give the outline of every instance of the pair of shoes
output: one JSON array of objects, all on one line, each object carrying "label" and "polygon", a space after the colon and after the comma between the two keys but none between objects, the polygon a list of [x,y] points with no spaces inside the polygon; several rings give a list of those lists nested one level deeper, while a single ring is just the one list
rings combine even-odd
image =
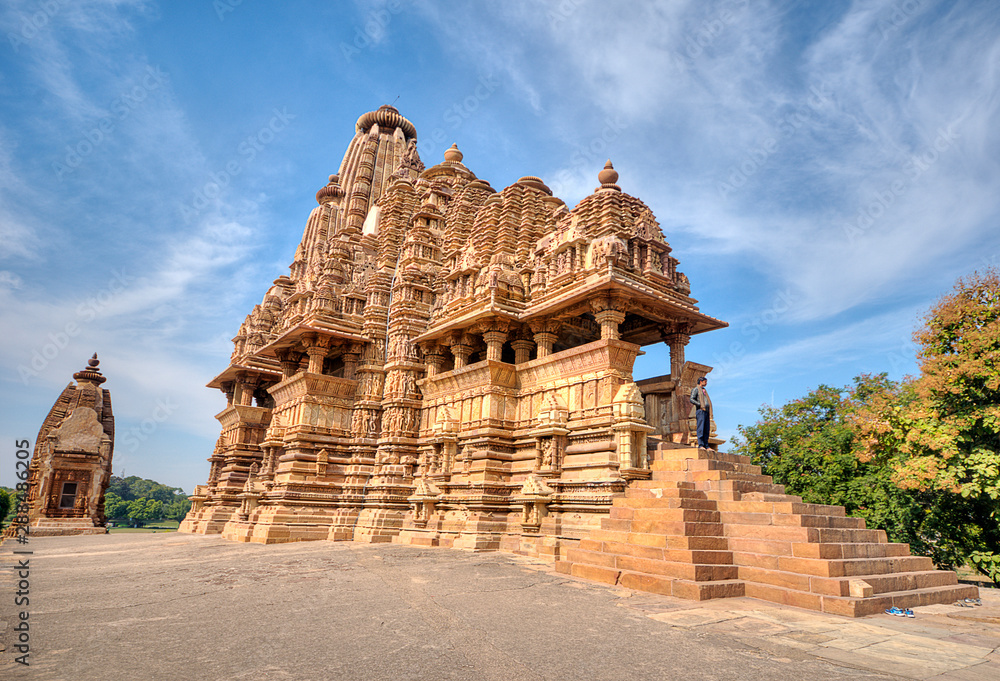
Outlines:
[{"label": "pair of shoes", "polygon": [[964,603],[973,605],[974,606],[982,606],[981,598],[964,598]]},{"label": "pair of shoes", "polygon": [[905,617],[906,616],[905,611],[894,606],[884,611],[887,614],[896,616]]}]

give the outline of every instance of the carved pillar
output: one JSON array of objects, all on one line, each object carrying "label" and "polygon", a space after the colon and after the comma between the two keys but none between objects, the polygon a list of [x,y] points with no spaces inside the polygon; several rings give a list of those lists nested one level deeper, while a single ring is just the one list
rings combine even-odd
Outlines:
[{"label": "carved pillar", "polygon": [[529,361],[531,348],[532,349],[535,345],[534,341],[526,339],[518,339],[511,342],[511,345],[515,353],[515,364],[521,364]]},{"label": "carved pillar", "polygon": [[444,361],[444,356],[442,347],[436,343],[427,345],[424,350],[424,355],[427,366],[427,376],[433,376],[439,374]]},{"label": "carved pillar", "polygon": [[277,350],[276,354],[282,369],[283,376],[283,380],[293,377],[297,372],[302,354],[288,349]]},{"label": "carved pillar", "polygon": [[468,336],[464,335],[454,337],[451,346],[451,351],[455,359],[455,370],[464,367],[468,364],[468,360],[472,352],[472,345]]},{"label": "carved pillar", "polygon": [[625,314],[623,300],[606,298],[591,301],[591,307],[594,313],[595,320],[600,324],[602,340],[620,340],[619,325],[624,320]]},{"label": "carved pillar", "polygon": [[255,388],[258,382],[256,378],[239,375],[236,381],[236,390],[235,399],[237,404],[245,406],[251,405]]},{"label": "carved pillar", "polygon": [[681,376],[683,366],[685,362],[685,346],[690,342],[690,336],[685,333],[675,332],[666,335],[665,340],[669,347],[670,351],[670,356],[671,378],[675,381],[679,381]]},{"label": "carved pillar", "polygon": [[558,337],[560,323],[550,320],[538,320],[530,323],[530,327],[533,334],[533,338],[537,348],[537,357],[542,358],[551,354],[553,346]]},{"label": "carved pillar", "polygon": [[483,337],[487,347],[486,359],[493,361],[501,361],[503,343],[505,342],[507,335],[506,331],[493,329],[484,332]]},{"label": "carved pillar", "polygon": [[308,360],[306,371],[309,373],[322,374],[324,362],[330,350],[331,339],[327,337],[318,338],[314,335],[306,335],[302,340]]},{"label": "carved pillar", "polygon": [[230,381],[222,382],[222,390],[226,396],[227,400],[227,405],[232,406],[234,400],[235,388],[234,382]]},{"label": "carved pillar", "polygon": [[352,343],[343,354],[344,368],[344,378],[355,380],[356,376],[357,368],[362,350],[361,344],[356,343]]},{"label": "carved pillar", "polygon": [[324,361],[327,355],[327,348],[318,346],[313,346],[306,349],[306,352],[309,358],[309,362],[307,370],[309,373],[322,374]]}]

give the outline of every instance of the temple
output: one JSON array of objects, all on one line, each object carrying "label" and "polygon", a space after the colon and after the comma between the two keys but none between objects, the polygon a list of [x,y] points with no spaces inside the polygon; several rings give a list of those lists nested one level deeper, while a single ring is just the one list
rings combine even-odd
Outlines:
[{"label": "temple", "polygon": [[[694,419],[686,399],[697,378],[712,368],[685,360],[685,347],[693,335],[727,326],[701,312],[653,213],[642,201],[622,191],[610,160],[598,174],[596,189],[570,210],[538,177],[526,176],[499,192],[471,172],[455,144],[429,169],[417,154],[415,127],[389,105],[361,115],[338,171],[318,193],[288,275],[279,277],[239,328],[229,367],[209,383],[228,397],[206,484],[197,486],[181,530],[262,543],[325,539],[514,551],[554,560],[565,573],[694,598],[748,594],[747,583],[770,584],[755,595],[785,601],[805,587],[811,607],[861,614],[875,593],[833,573],[816,593],[808,582],[785,580],[790,567],[777,558],[799,542],[814,547],[815,570],[828,569],[834,546],[861,541],[871,557],[890,561],[875,568],[887,572],[904,549],[832,508],[799,503],[742,457],[694,446]],[[636,383],[631,369],[643,346],[661,343],[670,347],[670,374]],[[781,539],[739,543],[731,528],[774,524]],[[881,593],[900,591],[885,581]]]},{"label": "temple", "polygon": [[72,375],[77,384],[70,383],[62,392],[45,419],[39,431],[29,468],[28,489],[28,533],[33,536],[96,534],[105,534],[104,496],[110,481],[114,440],[114,423],[110,392],[100,386],[107,380],[99,371],[99,361],[95,353],[86,368]]}]

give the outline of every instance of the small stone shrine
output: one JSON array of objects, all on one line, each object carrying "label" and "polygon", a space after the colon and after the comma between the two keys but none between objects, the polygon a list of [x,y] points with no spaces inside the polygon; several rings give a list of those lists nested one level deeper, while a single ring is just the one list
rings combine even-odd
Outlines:
[{"label": "small stone shrine", "polygon": [[107,380],[99,370],[99,361],[95,352],[87,367],[72,375],[77,384],[71,383],[64,389],[41,426],[29,466],[28,491],[28,532],[30,536],[105,534],[104,496],[110,481],[114,440],[114,422],[110,392],[100,386]]},{"label": "small stone shrine", "polygon": [[[221,534],[233,540],[266,543],[326,539],[513,551],[553,559],[562,572],[690,598],[748,595],[855,615],[905,589],[918,589],[919,598],[953,599],[959,591],[928,591],[955,579],[909,557],[905,545],[894,545],[836,509],[800,503],[739,457],[693,447],[695,422],[686,396],[710,367],[685,360],[689,337],[727,325],[701,312],[652,212],[642,201],[622,191],[610,160],[598,174],[598,186],[572,210],[533,175],[498,192],[463,164],[463,154],[453,145],[438,164],[427,169],[417,154],[415,127],[391,106],[361,115],[339,169],[319,191],[289,274],[278,277],[238,330],[229,367],[209,383],[228,397],[206,484],[198,486],[180,531]],[[631,371],[642,346],[660,343],[670,347],[670,374],[636,383]]]}]

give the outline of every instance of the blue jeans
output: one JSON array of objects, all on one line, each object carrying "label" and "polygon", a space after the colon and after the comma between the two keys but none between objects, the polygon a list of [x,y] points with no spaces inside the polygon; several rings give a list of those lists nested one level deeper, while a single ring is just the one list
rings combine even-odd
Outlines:
[{"label": "blue jeans", "polygon": [[698,447],[709,449],[710,419],[709,411],[703,409],[696,409],[696,418],[697,428],[696,427]]}]

